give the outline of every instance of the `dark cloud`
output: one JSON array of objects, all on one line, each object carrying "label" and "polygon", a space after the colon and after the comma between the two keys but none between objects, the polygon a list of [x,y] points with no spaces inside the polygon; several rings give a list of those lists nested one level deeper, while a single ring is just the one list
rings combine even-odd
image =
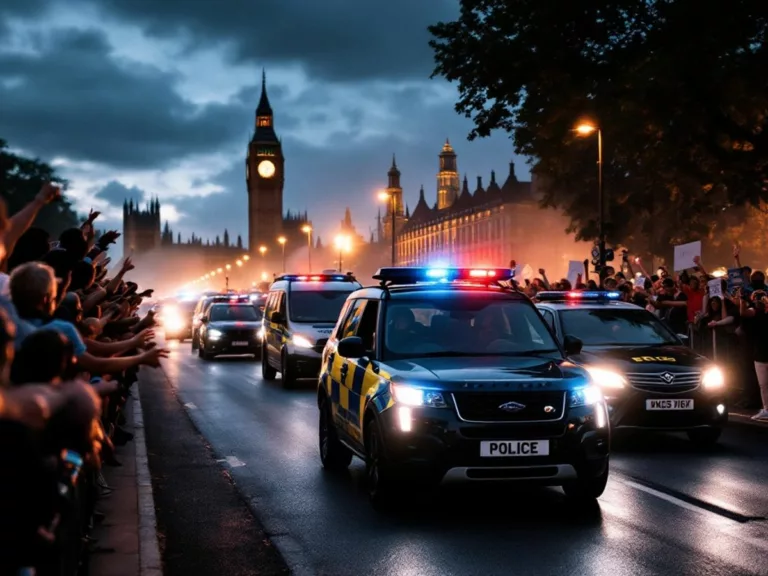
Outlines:
[{"label": "dark cloud", "polygon": [[135,204],[143,202],[146,195],[144,191],[136,187],[128,187],[117,181],[111,181],[94,194],[96,198],[102,199],[116,206],[122,205],[124,201],[131,201]]},{"label": "dark cloud", "polygon": [[179,38],[187,34],[187,49],[218,43],[232,45],[232,57],[237,61],[282,64],[300,64],[315,78],[337,81],[355,81],[371,78],[401,79],[411,77],[427,78],[433,67],[433,56],[428,44],[428,25],[458,16],[457,0],[390,0],[386,2],[358,2],[347,0],[261,0],[230,0],[226,2],[175,0],[99,0],[96,5],[122,21],[134,21],[143,25],[149,34],[165,38]]},{"label": "dark cloud", "polygon": [[0,53],[0,86],[0,133],[11,145],[29,149],[44,157],[59,155],[126,168],[160,168],[181,157],[214,151],[238,138],[243,138],[247,126],[252,124],[253,106],[236,99],[228,105],[197,106],[184,99],[174,88],[177,78],[152,67],[120,61],[111,56],[111,48],[102,32],[53,29],[38,39],[38,52]]}]

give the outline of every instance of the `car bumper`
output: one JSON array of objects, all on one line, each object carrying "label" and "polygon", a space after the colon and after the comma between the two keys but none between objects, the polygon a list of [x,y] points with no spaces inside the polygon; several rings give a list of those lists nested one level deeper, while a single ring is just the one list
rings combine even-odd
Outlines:
[{"label": "car bumper", "polygon": [[[566,418],[550,423],[470,424],[459,420],[450,408],[442,409],[418,408],[411,411],[411,430],[406,432],[402,430],[398,405],[391,408],[378,415],[384,434],[384,444],[388,461],[399,473],[424,478],[443,483],[474,481],[513,481],[556,486],[579,477],[594,477],[603,473],[607,465],[610,447],[610,426],[597,427],[595,409],[606,410],[603,405],[573,409]],[[544,456],[481,457],[481,442],[506,440],[549,440],[549,454]]]},{"label": "car bumper", "polygon": [[[643,429],[665,431],[682,431],[705,427],[722,427],[728,422],[728,410],[725,395],[721,393],[709,393],[698,389],[692,392],[673,394],[656,394],[632,389],[627,391],[622,396],[607,399],[612,428],[617,429]],[[693,409],[650,410],[647,406],[648,400],[689,400],[693,400]]]},{"label": "car bumper", "polygon": [[210,340],[204,343],[204,348],[205,352],[210,354],[233,355],[261,355],[262,344],[260,339],[254,338],[237,342],[247,342],[247,345],[235,345],[233,340],[227,338],[214,341]]},{"label": "car bumper", "polygon": [[301,348],[293,346],[288,346],[287,351],[287,358],[290,363],[294,374],[299,378],[313,378],[318,376],[320,372],[322,360],[322,353],[313,349]]}]

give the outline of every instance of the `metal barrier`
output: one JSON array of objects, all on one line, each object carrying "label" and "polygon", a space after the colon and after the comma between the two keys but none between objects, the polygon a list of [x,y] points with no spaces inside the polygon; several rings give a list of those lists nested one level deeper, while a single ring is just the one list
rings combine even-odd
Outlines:
[{"label": "metal barrier", "polygon": [[713,360],[725,370],[728,380],[730,406],[746,409],[759,409],[761,405],[756,374],[750,348],[745,337],[735,325],[711,328],[704,323],[689,324],[689,345],[696,352]]}]

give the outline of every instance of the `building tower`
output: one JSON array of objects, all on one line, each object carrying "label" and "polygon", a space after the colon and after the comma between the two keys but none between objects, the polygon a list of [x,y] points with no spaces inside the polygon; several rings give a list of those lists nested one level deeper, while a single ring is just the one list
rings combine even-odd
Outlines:
[{"label": "building tower", "polygon": [[136,255],[153,250],[161,245],[161,220],[159,199],[155,198],[147,205],[146,209],[141,209],[138,203],[134,204],[133,200],[124,202],[123,209],[123,239],[124,257]]},{"label": "building tower", "polygon": [[446,141],[439,156],[439,171],[437,175],[437,208],[441,210],[448,208],[457,200],[459,192],[459,177],[457,163],[457,157],[448,139]]},{"label": "building tower", "polygon": [[263,72],[261,96],[256,111],[255,132],[249,144],[245,165],[248,196],[249,241],[248,250],[255,254],[262,245],[274,250],[277,245],[277,238],[282,235],[283,213],[284,160],[281,143],[274,130],[273,113],[266,91],[266,76]]},{"label": "building tower", "polygon": [[390,199],[387,203],[386,213],[383,219],[383,227],[384,237],[388,239],[391,238],[393,216],[392,211],[394,203],[394,214],[396,231],[405,223],[405,219],[403,199],[403,191],[400,182],[401,173],[397,167],[395,155],[393,154],[392,164],[388,172],[388,184],[386,192]]}]

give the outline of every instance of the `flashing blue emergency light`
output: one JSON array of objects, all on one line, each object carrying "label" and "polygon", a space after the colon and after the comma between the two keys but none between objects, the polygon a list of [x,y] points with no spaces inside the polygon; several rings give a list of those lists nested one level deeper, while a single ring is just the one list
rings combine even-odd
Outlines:
[{"label": "flashing blue emergency light", "polygon": [[535,298],[539,302],[596,302],[615,301],[621,299],[621,292],[615,291],[544,291],[538,293]]},{"label": "flashing blue emergency light", "polygon": [[398,284],[410,284],[422,282],[481,281],[508,281],[514,278],[514,270],[509,268],[448,268],[442,267],[438,268],[416,267],[385,267],[378,270],[373,278],[379,281]]},{"label": "flashing blue emergency light", "polygon": [[303,275],[298,275],[293,274],[289,275],[283,275],[276,278],[275,281],[279,281],[283,280],[288,281],[313,282],[344,281],[354,281],[354,277],[351,275],[337,274],[325,274]]}]

